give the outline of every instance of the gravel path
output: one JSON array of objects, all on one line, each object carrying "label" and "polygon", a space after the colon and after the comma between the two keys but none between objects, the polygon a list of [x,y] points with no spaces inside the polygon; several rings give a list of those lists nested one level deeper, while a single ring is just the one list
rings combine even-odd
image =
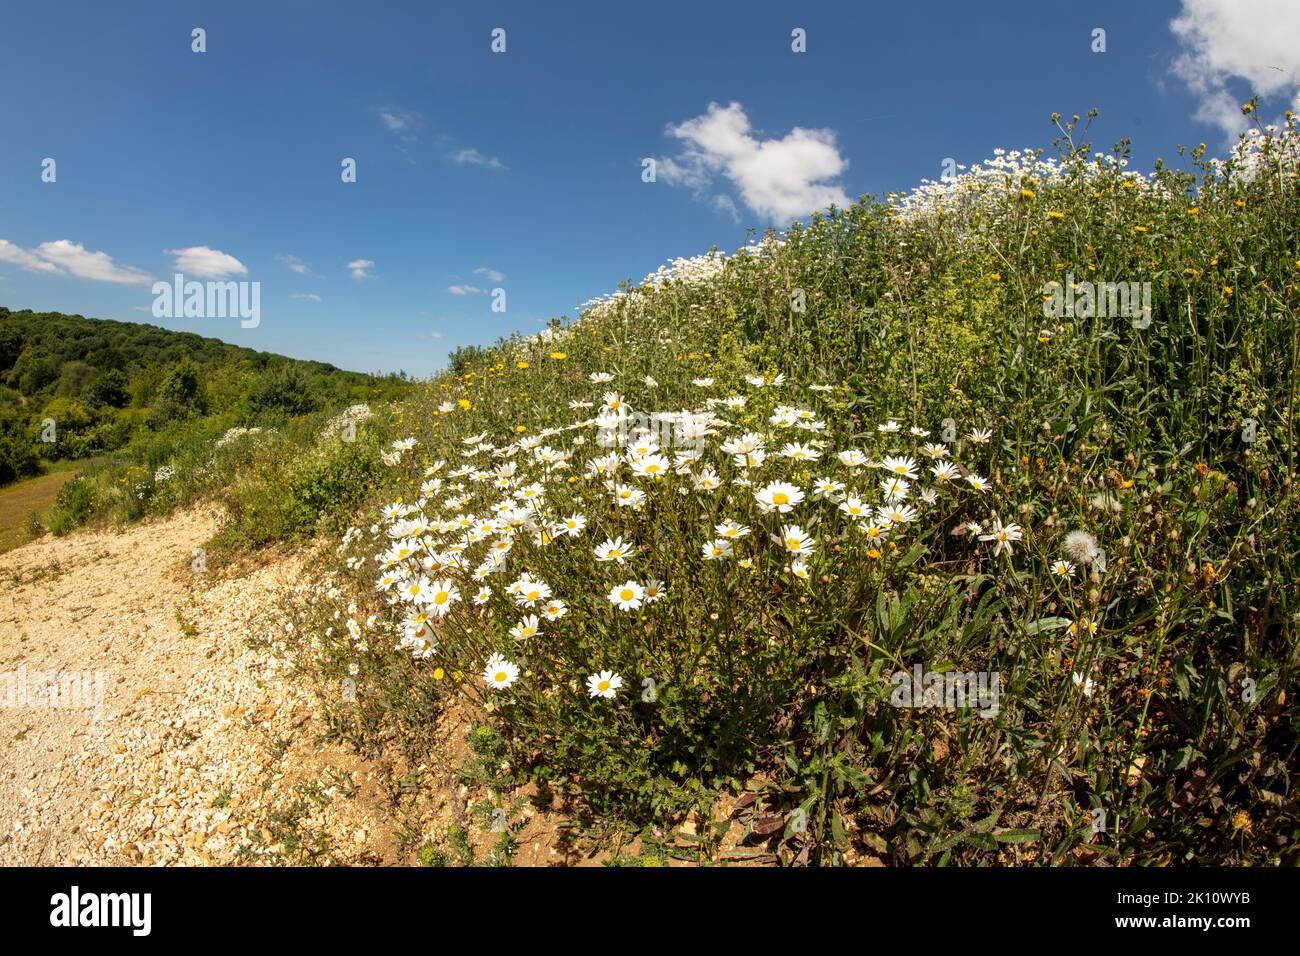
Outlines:
[{"label": "gravel path", "polygon": [[382,801],[381,774],[341,746],[323,745],[310,690],[288,679],[287,665],[270,642],[248,640],[275,633],[267,611],[299,583],[300,558],[283,558],[237,578],[223,579],[197,566],[194,556],[217,528],[218,514],[200,510],[116,532],[94,532],[40,540],[0,556],[0,865],[398,862],[390,822],[377,809]]}]

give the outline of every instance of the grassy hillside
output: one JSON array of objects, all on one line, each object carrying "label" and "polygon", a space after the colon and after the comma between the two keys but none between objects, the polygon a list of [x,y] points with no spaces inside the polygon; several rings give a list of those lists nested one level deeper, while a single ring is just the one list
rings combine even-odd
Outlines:
[{"label": "grassy hillside", "polygon": [[144,325],[52,313],[14,312],[0,307],[0,484],[40,472],[40,460],[78,459],[123,447],[183,423],[203,422],[250,425],[305,414],[324,408],[336,408],[393,390],[372,376],[340,370],[325,363],[302,361],[230,345],[211,338]]},{"label": "grassy hillside", "polygon": [[[37,474],[53,462],[83,462],[79,477],[62,487],[47,522],[57,534],[98,518],[125,520],[205,497],[224,497],[241,487],[241,470],[257,459],[251,445],[261,447],[263,478],[283,477],[265,456],[282,456],[286,463],[343,409],[406,394],[410,385],[400,376],[378,377],[229,345],[218,340],[150,326],[51,313],[13,312],[0,307],[0,485]],[[299,509],[297,518],[281,520],[261,529],[250,528],[247,543],[258,543],[312,528],[316,515]],[[345,508],[351,497],[343,495],[331,505]],[[237,495],[228,502],[237,507],[245,497]]]},{"label": "grassy hillside", "polygon": [[[538,336],[467,355],[394,418],[381,491],[322,572],[321,596],[296,630],[327,680],[355,679],[357,692],[331,706],[337,728],[363,747],[397,739],[414,755],[431,744],[430,712],[459,701],[481,715],[470,741],[503,800],[506,852],[520,807],[504,798],[527,779],[586,808],[589,823],[639,832],[651,848],[691,809],[706,818],[722,794],[738,800],[753,844],[786,862],[1017,863],[1262,863],[1295,858],[1297,711],[1296,365],[1300,300],[1300,203],[1296,128],[1255,131],[1226,163],[1192,151],[1195,173],[1129,171],[1124,145],[1103,156],[1079,141],[1078,121],[1059,121],[1058,158],[1017,151],[904,196],[868,197],[730,255],[680,261]],[[1087,282],[1151,283],[1149,313],[1044,312],[1066,285],[1081,299]],[[969,674],[971,698],[949,695],[944,675]],[[693,837],[707,855],[712,830]]]}]

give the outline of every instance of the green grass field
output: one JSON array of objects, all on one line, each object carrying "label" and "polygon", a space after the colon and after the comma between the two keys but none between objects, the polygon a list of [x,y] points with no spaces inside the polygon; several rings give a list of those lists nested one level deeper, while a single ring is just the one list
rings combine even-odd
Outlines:
[{"label": "green grass field", "polygon": [[66,482],[75,476],[76,472],[70,468],[0,487],[0,554],[31,540],[30,520],[33,513],[42,516],[52,507],[60,490]]}]

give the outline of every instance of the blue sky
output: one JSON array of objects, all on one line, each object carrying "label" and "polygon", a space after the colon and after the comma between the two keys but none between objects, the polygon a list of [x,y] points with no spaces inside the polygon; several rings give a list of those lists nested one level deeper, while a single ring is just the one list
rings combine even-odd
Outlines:
[{"label": "blue sky", "polygon": [[[525,331],[673,258],[742,245],[747,233],[805,213],[825,198],[901,189],[940,174],[943,159],[977,163],[997,148],[1051,144],[1050,112],[1102,111],[1091,138],[1101,149],[1130,136],[1138,169],[1203,140],[1221,154],[1235,124],[1234,104],[1261,90],[1268,119],[1293,102],[1300,65],[1300,5],[1290,0],[1050,3],[676,3],[178,2],[50,2],[0,10],[0,56],[7,79],[0,97],[0,304],[184,328],[234,343],[365,371],[433,372],[454,347]],[[170,280],[179,258],[189,278],[230,278],[261,282],[261,325],[244,329],[235,318],[153,319],[151,280]],[[486,290],[506,289],[506,312],[494,313]],[[357,160],[357,183],[341,182],[342,158]],[[659,159],[656,182],[641,181],[644,157]],[[806,29],[807,53],[791,52],[791,30]],[[506,29],[506,52],[491,52],[491,30]],[[1095,27],[1106,29],[1106,53],[1090,50]],[[42,160],[56,160],[57,181],[41,182]],[[206,53],[191,51],[194,27],[206,30]]]}]

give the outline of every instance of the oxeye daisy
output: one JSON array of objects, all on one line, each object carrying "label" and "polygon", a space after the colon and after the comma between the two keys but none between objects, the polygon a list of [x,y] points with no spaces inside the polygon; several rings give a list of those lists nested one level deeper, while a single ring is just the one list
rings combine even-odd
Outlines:
[{"label": "oxeye daisy", "polygon": [[751,531],[749,527],[734,521],[729,521],[715,525],[715,532],[718,537],[729,539],[733,539],[743,537],[749,535]]},{"label": "oxeye daisy", "polygon": [[973,474],[968,474],[964,478],[974,490],[981,492],[988,490],[988,483],[986,479],[980,476]]},{"label": "oxeye daisy", "polygon": [[644,589],[634,581],[629,580],[620,585],[615,586],[609,593],[609,599],[619,610],[626,611],[636,610],[642,606],[644,595]]},{"label": "oxeye daisy", "polygon": [[1003,525],[996,515],[993,520],[993,526],[989,534],[980,535],[980,541],[995,541],[994,557],[999,556],[1004,548],[1009,554],[1013,553],[1013,542],[1021,540],[1022,534],[1020,527],[1014,524]]},{"label": "oxeye daisy", "polygon": [[558,522],[559,527],[557,532],[572,536],[577,536],[585,527],[587,523],[587,519],[582,514],[576,514],[565,518]]},{"label": "oxeye daisy", "polygon": [[897,433],[901,428],[901,423],[891,419],[883,423],[877,425],[877,431],[884,434],[888,434]]},{"label": "oxeye daisy", "polygon": [[887,533],[889,528],[889,523],[882,520],[869,520],[859,523],[858,527],[860,531],[870,539],[875,540],[883,539]]},{"label": "oxeye daisy", "polygon": [[1092,678],[1086,678],[1078,672],[1073,672],[1072,677],[1074,685],[1082,690],[1085,697],[1092,697],[1096,686]]},{"label": "oxeye daisy", "polygon": [[430,587],[430,583],[427,577],[421,577],[417,579],[409,579],[401,586],[401,591],[406,600],[418,602],[422,602],[426,593]]},{"label": "oxeye daisy", "polygon": [[545,618],[549,621],[555,621],[564,616],[568,611],[566,604],[561,600],[555,599],[548,602],[544,607],[542,613]]},{"label": "oxeye daisy", "polygon": [[660,454],[649,454],[635,460],[631,464],[633,472],[636,476],[650,478],[661,477],[671,469],[671,464],[667,458]]},{"label": "oxeye daisy", "polygon": [[1086,631],[1089,636],[1095,635],[1098,630],[1098,626],[1096,622],[1086,617],[1071,622],[1068,628],[1068,632],[1073,636],[1077,636]]},{"label": "oxeye daisy", "polygon": [[519,667],[498,654],[494,654],[488,659],[482,676],[485,683],[491,688],[500,690],[508,687],[517,680],[519,673]]},{"label": "oxeye daisy", "polygon": [[896,476],[914,480],[917,478],[916,463],[913,458],[902,456],[890,456],[885,458],[881,466],[885,470]]},{"label": "oxeye daisy", "polygon": [[761,510],[768,514],[774,511],[781,513],[787,513],[804,500],[804,492],[796,486],[785,482],[776,481],[770,483],[754,494]]},{"label": "oxeye daisy", "polygon": [[782,449],[781,453],[783,457],[793,460],[802,461],[817,461],[822,457],[821,452],[809,445],[797,443],[787,443]]},{"label": "oxeye daisy", "polygon": [[947,457],[948,451],[946,445],[935,443],[926,443],[922,449],[923,453],[933,459],[941,460]]},{"label": "oxeye daisy", "polygon": [[830,499],[834,499],[845,489],[845,485],[841,482],[828,478],[817,478],[814,483],[814,490],[818,497]]},{"label": "oxeye daisy", "polygon": [[917,512],[913,507],[901,504],[893,503],[880,508],[878,514],[879,518],[892,524],[902,524],[910,522],[916,518]]},{"label": "oxeye daisy", "polygon": [[992,435],[991,429],[986,429],[974,428],[968,433],[967,438],[974,443],[981,444],[988,442]]},{"label": "oxeye daisy", "polygon": [[813,554],[816,545],[815,540],[805,533],[799,525],[787,525],[782,527],[781,540],[782,545],[787,552],[800,556],[807,556]]},{"label": "oxeye daisy", "polygon": [[852,518],[862,518],[868,515],[870,510],[860,498],[851,495],[839,504],[838,509],[839,510]]},{"label": "oxeye daisy", "polygon": [[645,501],[645,491],[625,485],[617,485],[614,490],[615,503],[621,507],[628,507],[639,509]]},{"label": "oxeye daisy", "polygon": [[694,484],[695,491],[712,491],[717,489],[721,483],[720,479],[716,472],[711,468],[706,468],[695,477]]},{"label": "oxeye daisy", "polygon": [[899,477],[893,477],[882,480],[880,487],[888,501],[901,501],[906,499],[910,492],[910,485],[906,479]]},{"label": "oxeye daisy", "polygon": [[452,604],[459,600],[461,594],[450,579],[433,582],[427,594],[425,603],[432,607],[435,613],[439,616],[446,614]]},{"label": "oxeye daisy", "polygon": [[588,676],[587,681],[587,688],[591,697],[602,697],[608,699],[614,698],[617,691],[623,686],[623,678],[616,673],[607,670]]},{"label": "oxeye daisy", "polygon": [[476,593],[473,599],[473,603],[480,606],[486,604],[492,594],[492,588],[483,585]]},{"label": "oxeye daisy", "polygon": [[839,452],[838,456],[840,462],[850,469],[855,469],[867,465],[868,459],[866,455],[863,451],[856,449],[850,449]]},{"label": "oxeye daisy", "polygon": [[955,465],[949,462],[942,462],[931,468],[931,472],[936,482],[945,482],[953,480],[958,477],[958,472]]},{"label": "oxeye daisy", "polygon": [[663,581],[654,579],[650,579],[644,586],[644,600],[647,605],[662,599],[666,596],[667,587]]},{"label": "oxeye daisy", "polygon": [[530,580],[523,581],[519,589],[515,594],[516,603],[521,606],[533,607],[540,602],[545,602],[552,594],[551,588],[545,582]]},{"label": "oxeye daisy", "polygon": [[809,573],[807,565],[803,560],[794,560],[788,567],[789,572],[795,577],[804,580],[809,579]]},{"label": "oxeye daisy", "polygon": [[733,552],[733,548],[731,540],[724,538],[717,538],[705,543],[703,547],[703,555],[706,560],[720,560],[730,556]]},{"label": "oxeye daisy", "polygon": [[614,562],[620,565],[624,564],[626,559],[633,551],[632,546],[625,543],[621,537],[606,541],[594,549],[594,553],[597,560],[603,562]]},{"label": "oxeye daisy", "polygon": [[1075,571],[1075,567],[1071,562],[1063,560],[1058,560],[1051,565],[1051,573],[1055,576],[1068,578],[1073,577]]},{"label": "oxeye daisy", "polygon": [[525,616],[517,625],[510,630],[511,636],[518,640],[525,640],[540,634],[540,622],[538,616],[534,614]]}]

